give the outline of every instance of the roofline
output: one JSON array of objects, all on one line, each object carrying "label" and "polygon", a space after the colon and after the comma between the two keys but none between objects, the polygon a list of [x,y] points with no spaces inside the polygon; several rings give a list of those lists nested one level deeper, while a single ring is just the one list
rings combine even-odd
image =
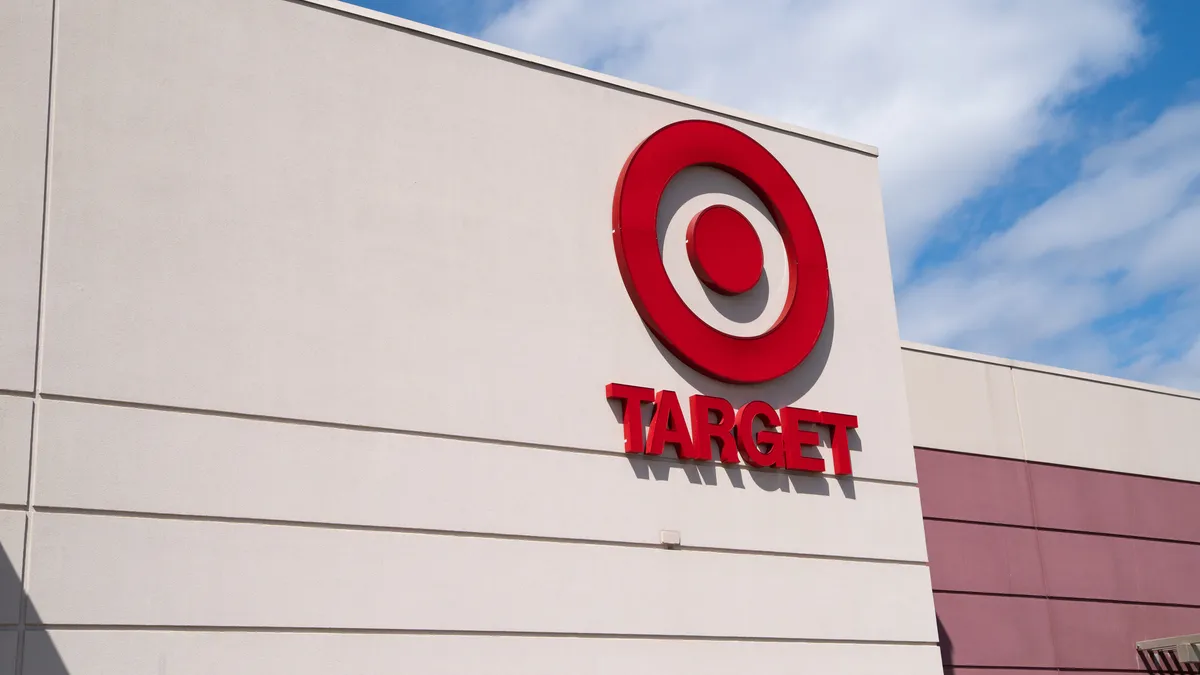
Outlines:
[{"label": "roofline", "polygon": [[1167,387],[1118,378],[1004,358],[909,342],[901,341],[902,350],[924,353],[976,362],[1003,366],[1015,369],[1049,374],[1081,380],[1094,382],[1138,390],[1196,400],[1200,400],[1200,393],[1186,390]]},{"label": "roofline", "polygon": [[812,130],[650,86],[641,84],[507,48],[495,44],[335,0],[287,0],[295,3],[365,21],[540,70],[549,71],[653,99],[665,101],[813,141],[878,158],[879,152],[875,146]]}]

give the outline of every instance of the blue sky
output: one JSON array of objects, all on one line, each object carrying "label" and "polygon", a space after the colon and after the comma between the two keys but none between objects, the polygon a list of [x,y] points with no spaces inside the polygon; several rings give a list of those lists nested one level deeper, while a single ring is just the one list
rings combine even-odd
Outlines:
[{"label": "blue sky", "polygon": [[360,5],[500,44],[878,145],[902,336],[912,340],[1200,390],[1200,38],[1200,2],[1193,0],[978,0],[765,0],[756,3],[722,0],[360,0]]}]

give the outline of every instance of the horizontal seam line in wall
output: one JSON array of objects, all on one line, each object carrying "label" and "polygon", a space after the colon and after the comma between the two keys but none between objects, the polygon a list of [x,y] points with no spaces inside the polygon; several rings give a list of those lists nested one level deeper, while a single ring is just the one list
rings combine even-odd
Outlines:
[{"label": "horizontal seam line in wall", "polygon": [[1033,673],[1111,673],[1115,675],[1120,675],[1124,673],[1137,673],[1145,675],[1146,670],[1131,670],[1127,668],[1094,668],[1064,667],[1060,665],[974,665],[963,663],[946,664],[946,668],[953,668],[961,670],[1001,670],[1005,673],[1023,673],[1027,670]]},{"label": "horizontal seam line in wall", "polygon": [[1070,469],[1086,472],[1145,479],[1150,480],[1193,485],[1200,487],[1200,481],[1168,477],[1150,474],[1125,472],[1108,469],[1023,459],[1011,457],[920,445],[915,445],[913,449],[925,451],[991,459],[1002,461],[1050,467]]},{"label": "horizontal seam line in wall", "polygon": [[189,632],[333,634],[418,635],[573,638],[661,640],[741,642],[767,642],[869,645],[936,646],[936,641],[870,640],[708,635],[593,633],[542,631],[462,630],[326,627],[161,625],[111,624],[68,624],[40,623],[29,625],[39,630],[106,631],[166,631]]},{"label": "horizontal seam line in wall", "polygon": [[1103,598],[1091,598],[1037,594],[992,592],[982,591],[939,589],[935,587],[932,591],[936,594],[994,597],[1007,597],[1027,599],[1043,599],[1057,601],[1099,604],[1129,605],[1194,609],[1200,609],[1200,604],[1171,603],[1148,601],[1126,600]]},{"label": "horizontal seam line in wall", "polygon": [[0,511],[10,511],[24,513],[27,511],[28,504],[12,504],[6,503],[4,504],[0,504]]},{"label": "horizontal seam line in wall", "polygon": [[1036,671],[1036,673],[1136,673],[1146,674],[1146,670],[1131,670],[1127,668],[1079,668],[1073,667],[1067,668],[1060,665],[973,665],[965,663],[948,663],[947,668],[978,670],[993,670],[1016,671],[1023,673],[1027,670]]},{"label": "horizontal seam line in wall", "polygon": [[943,522],[1038,531],[1054,533],[1075,534],[1107,538],[1196,546],[1200,546],[1200,541],[1152,537],[1117,533],[1057,528],[1041,526],[960,519],[932,516],[924,516],[925,521]]},{"label": "horizontal seam line in wall", "polygon": [[[414,430],[267,415],[114,400],[68,395],[41,393],[40,398],[47,400],[162,412],[187,414],[259,422],[372,433],[380,433],[413,437],[478,443],[617,458],[634,457],[650,462],[662,462],[680,466],[723,466],[718,463],[686,461],[671,457],[628,453],[587,448]],[[848,477],[855,482],[860,482],[918,488],[917,482],[903,481],[865,477],[855,475]],[[780,473],[778,469],[764,469],[737,464],[741,470],[776,475]],[[784,475],[811,476],[823,476],[831,482],[839,479],[832,474],[815,474],[800,472],[783,472]]]},{"label": "horizontal seam line in wall", "polygon": [[28,391],[12,390],[0,388],[0,395],[7,396],[27,398],[33,398],[34,396],[33,392]]},{"label": "horizontal seam line in wall", "polygon": [[822,137],[818,131],[800,129],[778,120],[762,119],[752,113],[698,100],[689,102],[683,94],[666,90],[654,91],[652,87],[591,71],[547,59],[515,51],[508,53],[502,46],[490,44],[474,44],[456,36],[442,35],[413,27],[306,0],[286,0],[292,3],[392,30],[535,70],[560,76],[573,80],[673,105],[750,125],[759,128],[869,157],[877,157],[878,153],[853,145],[856,141],[845,139],[836,140]]},{"label": "horizontal seam line in wall", "polygon": [[[252,525],[346,531],[382,532],[431,536],[459,537],[582,545],[664,550],[669,548],[656,543],[587,539],[534,535],[448,530],[394,526],[339,523],[324,523],[278,519],[161,513],[46,506],[34,505],[33,510],[37,513],[195,522],[206,522],[241,525]],[[737,555],[812,559],[879,564],[927,567],[928,561],[763,550],[681,545],[668,550]]]}]

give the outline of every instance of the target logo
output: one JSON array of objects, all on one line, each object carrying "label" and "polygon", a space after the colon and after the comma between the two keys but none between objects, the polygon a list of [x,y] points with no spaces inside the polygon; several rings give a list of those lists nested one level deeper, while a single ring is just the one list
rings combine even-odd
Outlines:
[{"label": "target logo", "polygon": [[[745,384],[760,383],[782,376],[800,364],[813,349],[824,327],[830,296],[828,266],[821,234],[807,201],[785,168],[768,150],[743,133],[717,122],[693,120],[670,124],[652,134],[635,149],[624,166],[614,195],[613,234],[618,263],[627,289],[643,321],[672,353],[695,370],[722,381]],[[732,175],[752,190],[769,212],[786,251],[788,284],[781,314],[764,333],[751,337],[730,335],[708,324],[688,307],[670,279],[660,251],[657,212],[670,179],[689,167],[711,167]],[[746,216],[728,205],[712,205],[695,214],[687,228],[687,256],[694,274],[714,293],[735,298],[753,290],[763,272],[764,256],[762,241]]]},{"label": "target logo", "polygon": [[[613,234],[618,263],[627,289],[643,321],[672,353],[696,370],[726,383],[759,384],[786,374],[808,357],[823,331],[830,300],[828,265],[820,232],[805,197],[780,162],[751,137],[720,123],[690,120],[669,125],[653,133],[634,150],[624,166],[614,195]],[[687,416],[676,392],[613,382],[606,385],[605,398],[620,406],[626,453],[660,455],[671,445],[680,460],[711,461],[715,454],[723,464],[743,461],[754,467],[822,473],[827,465],[816,449],[825,437],[836,475],[852,475],[849,434],[858,427],[857,416],[790,407],[778,409],[762,401],[749,401],[736,410],[726,399],[698,394],[689,397]],[[659,211],[672,178],[693,167],[705,167],[729,174],[750,189],[765,208],[773,225],[757,230],[745,213],[722,203],[701,208],[687,223],[685,247],[690,271],[709,291],[734,300],[750,295],[764,275],[764,243],[759,234],[779,235],[786,257],[786,297],[776,321],[757,336],[732,335],[705,322],[687,305],[668,272],[659,235]],[[643,408],[654,406],[648,429],[643,423]]]}]

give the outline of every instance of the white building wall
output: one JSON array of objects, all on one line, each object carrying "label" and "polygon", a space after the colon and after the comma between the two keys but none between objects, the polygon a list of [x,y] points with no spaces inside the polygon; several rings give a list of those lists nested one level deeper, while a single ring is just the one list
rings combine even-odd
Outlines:
[{"label": "white building wall", "polygon": [[39,256],[41,244],[52,25],[52,0],[5,0],[0,6],[0,390],[33,391],[39,288]]},{"label": "white building wall", "polygon": [[[0,639],[26,673],[287,672],[723,672],[752,666],[824,673],[938,673],[940,667],[876,168],[871,148],[700,107],[674,97],[446,36],[348,6],[277,0],[57,0],[42,357],[36,395],[11,397],[16,426],[0,428],[0,462],[24,471],[33,445],[28,576],[20,578],[25,513],[22,482],[0,483],[20,536],[0,533],[27,609]],[[718,119],[753,136],[781,160],[804,191],[823,230],[834,305],[825,339],[803,367],[773,383],[752,387],[716,384],[669,357],[645,329],[621,281],[611,241],[611,200],[620,167],[639,141],[668,122],[691,118]],[[602,390],[614,382],[856,414],[860,421],[852,478],[792,475],[624,456],[620,424]],[[682,550],[660,548],[661,530],[680,531]],[[22,263],[37,269],[43,260],[31,249]]]},{"label": "white building wall", "polygon": [[23,508],[27,501],[29,448],[31,443],[33,403],[29,396],[0,396],[0,506]]},{"label": "white building wall", "polygon": [[1003,457],[1122,473],[1200,482],[1200,462],[1196,462],[1200,435],[1200,393],[1191,392],[1016,361],[915,344],[905,344],[903,357],[915,445],[921,447]]}]

